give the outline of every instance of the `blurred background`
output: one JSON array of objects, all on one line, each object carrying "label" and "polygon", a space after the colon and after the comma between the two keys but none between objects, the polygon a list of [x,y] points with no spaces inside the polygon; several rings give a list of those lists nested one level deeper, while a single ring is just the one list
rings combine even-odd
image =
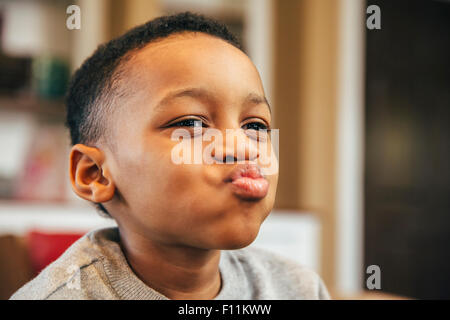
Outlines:
[{"label": "blurred background", "polygon": [[[63,98],[70,75],[100,44],[139,24],[161,15],[188,10],[212,16],[228,25],[243,43],[244,48],[259,70],[273,111],[275,128],[280,128],[280,174],[276,205],[254,244],[277,251],[313,268],[321,275],[334,298],[382,299],[411,298],[450,298],[450,242],[449,189],[450,29],[450,1],[427,0],[94,0],[0,0],[0,299],[5,299],[54,259],[82,234],[97,227],[114,225],[113,221],[100,217],[89,204],[76,198],[70,188],[67,175],[69,136],[64,127],[65,113]],[[68,30],[66,8],[74,3],[81,8],[81,29]],[[380,266],[381,290],[367,290],[367,268],[372,265]],[[371,15],[366,10],[373,3],[381,9],[381,29],[368,29],[365,22]]]}]

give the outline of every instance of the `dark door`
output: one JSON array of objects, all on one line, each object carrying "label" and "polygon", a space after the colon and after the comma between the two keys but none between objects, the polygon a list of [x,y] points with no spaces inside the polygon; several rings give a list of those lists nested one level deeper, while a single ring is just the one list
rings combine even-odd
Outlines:
[{"label": "dark door", "polygon": [[449,163],[450,57],[450,1],[416,0],[388,0],[384,1],[368,1],[368,5],[377,4],[381,10],[381,30],[367,30],[366,97],[365,206],[365,266],[375,264],[381,267],[381,287],[383,291],[419,298],[450,298],[450,246]]}]

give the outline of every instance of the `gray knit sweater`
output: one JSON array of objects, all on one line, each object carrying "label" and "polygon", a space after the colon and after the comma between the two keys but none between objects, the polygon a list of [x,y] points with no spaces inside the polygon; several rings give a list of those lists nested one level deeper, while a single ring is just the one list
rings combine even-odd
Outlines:
[{"label": "gray knit sweater", "polygon": [[[76,242],[59,258],[42,271],[37,277],[29,282],[16,292],[10,299],[136,299],[144,299],[159,300],[168,298],[149,287],[135,275],[128,264],[119,244],[119,235],[117,227],[91,231]],[[290,260],[263,249],[250,248],[235,250],[222,251],[219,266],[222,279],[222,287],[216,299],[329,299],[329,295],[320,277],[312,271]]]}]

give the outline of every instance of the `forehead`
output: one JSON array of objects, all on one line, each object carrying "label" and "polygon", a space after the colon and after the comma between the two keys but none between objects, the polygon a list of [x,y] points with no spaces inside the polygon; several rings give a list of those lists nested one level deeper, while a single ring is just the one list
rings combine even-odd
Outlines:
[{"label": "forehead", "polygon": [[236,94],[240,91],[259,91],[262,95],[264,93],[259,75],[255,67],[247,55],[237,48],[225,41],[216,37],[201,33],[185,33],[173,35],[151,43],[134,54],[132,58],[127,62],[131,77],[135,78],[145,91],[155,96],[163,91],[170,91],[179,89],[183,87],[202,87],[217,92],[231,90]]},{"label": "forehead", "polygon": [[134,53],[135,62],[145,63],[149,63],[151,58],[154,62],[172,59],[177,59],[201,57],[204,58],[212,55],[218,58],[231,55],[235,59],[241,59],[246,62],[252,64],[245,53],[223,39],[205,33],[197,32],[184,32],[170,35],[167,37],[152,41],[143,48]]}]

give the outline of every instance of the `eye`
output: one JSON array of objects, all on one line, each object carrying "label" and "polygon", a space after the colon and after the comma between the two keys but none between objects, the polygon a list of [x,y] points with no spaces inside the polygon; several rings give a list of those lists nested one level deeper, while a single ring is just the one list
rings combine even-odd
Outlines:
[{"label": "eye", "polygon": [[251,122],[246,124],[242,127],[245,131],[247,136],[251,139],[263,142],[267,142],[269,138],[268,135],[271,130],[267,125],[261,122]]},{"label": "eye", "polygon": [[169,125],[169,127],[205,127],[207,126],[202,120],[196,119],[192,119],[192,118],[190,119],[185,119]]},{"label": "eye", "polygon": [[268,130],[268,127],[264,124],[260,122],[252,122],[244,125],[243,128],[245,130],[257,130],[255,131],[264,130]]}]

